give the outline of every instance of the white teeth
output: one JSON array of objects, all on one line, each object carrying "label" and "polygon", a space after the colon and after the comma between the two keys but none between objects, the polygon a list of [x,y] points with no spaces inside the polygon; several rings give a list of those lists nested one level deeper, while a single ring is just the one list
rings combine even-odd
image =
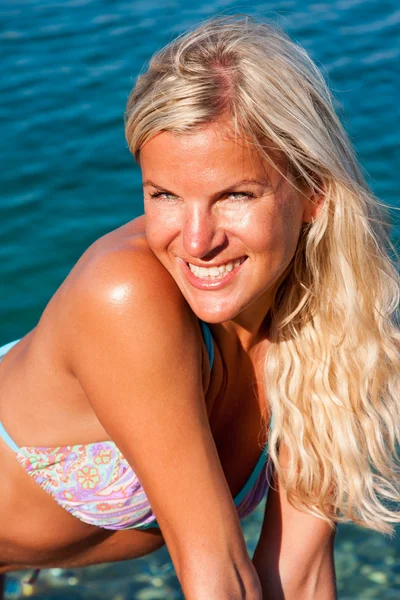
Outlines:
[{"label": "white teeth", "polygon": [[211,268],[202,267],[189,263],[188,264],[191,271],[196,277],[203,278],[217,278],[231,271],[239,266],[245,259],[238,259],[229,262],[224,265],[209,267]]}]

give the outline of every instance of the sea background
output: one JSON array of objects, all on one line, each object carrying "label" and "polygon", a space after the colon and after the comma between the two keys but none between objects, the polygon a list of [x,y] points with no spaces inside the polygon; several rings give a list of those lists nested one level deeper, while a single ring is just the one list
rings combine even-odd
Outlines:
[{"label": "sea background", "polygon": [[[392,239],[398,246],[400,237],[399,189],[400,177],[400,7],[397,0],[333,0],[325,3],[302,0],[283,0],[247,3],[222,0],[191,2],[187,0],[0,0],[0,116],[1,122],[0,169],[0,345],[17,338],[35,326],[44,306],[84,250],[97,238],[142,213],[140,173],[128,151],[123,132],[123,112],[130,89],[152,53],[186,29],[213,15],[243,12],[272,19],[304,46],[322,69],[336,97],[339,114],[348,131],[372,189],[392,210]],[[44,571],[35,585],[24,583],[21,573],[8,576],[6,599],[26,597],[47,600],[142,600],[182,598],[166,549],[155,554],[140,560],[67,571],[53,569]],[[340,600],[376,598],[383,600],[400,599],[400,531],[393,540],[352,526],[340,526],[336,544],[336,563]],[[262,517],[262,507],[243,524],[250,552],[254,549]]]}]

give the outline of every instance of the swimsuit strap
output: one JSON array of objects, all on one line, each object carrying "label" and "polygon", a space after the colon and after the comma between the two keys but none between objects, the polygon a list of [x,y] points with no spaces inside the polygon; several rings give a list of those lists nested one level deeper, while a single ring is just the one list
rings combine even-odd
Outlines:
[{"label": "swimsuit strap", "polygon": [[12,342],[10,342],[0,347],[0,359],[6,355],[11,348],[17,344],[20,340],[19,339]]},{"label": "swimsuit strap", "polygon": [[205,322],[200,320],[200,324],[202,331],[204,342],[205,342],[209,358],[210,365],[210,369],[212,369],[213,364],[214,360],[214,345],[212,336],[210,328]]},{"label": "swimsuit strap", "polygon": [[0,423],[0,438],[2,438],[5,442],[14,452],[18,452],[19,448],[17,444],[14,441],[7,432],[1,422]]}]

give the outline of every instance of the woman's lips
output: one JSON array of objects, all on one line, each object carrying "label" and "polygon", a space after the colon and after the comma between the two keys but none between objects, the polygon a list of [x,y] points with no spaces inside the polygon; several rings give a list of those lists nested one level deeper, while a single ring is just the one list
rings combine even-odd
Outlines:
[{"label": "woman's lips", "polygon": [[[205,275],[204,267],[199,267],[192,264],[190,269],[188,262],[179,259],[183,271],[189,283],[198,289],[205,290],[216,290],[221,288],[230,283],[240,270],[247,259],[247,257],[242,257],[239,259],[226,263],[217,267],[209,267],[206,269],[214,275],[212,276]],[[217,276],[215,269],[219,269],[219,273]],[[230,264],[233,267],[230,269]]]}]

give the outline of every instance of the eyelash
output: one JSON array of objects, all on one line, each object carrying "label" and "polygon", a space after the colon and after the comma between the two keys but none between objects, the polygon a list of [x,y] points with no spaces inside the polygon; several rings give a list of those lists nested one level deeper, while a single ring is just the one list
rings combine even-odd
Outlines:
[{"label": "eyelash", "polygon": [[237,199],[245,199],[245,198],[249,199],[253,199],[256,197],[254,193],[245,191],[243,192],[233,192],[227,195],[230,196],[239,196],[241,197]]},{"label": "eyelash", "polygon": [[177,197],[172,194],[170,194],[166,192],[153,192],[155,193],[150,193],[150,197],[156,199],[161,197],[162,196],[172,196],[173,198]]},{"label": "eyelash", "polygon": [[[249,199],[253,199],[256,197],[254,193],[250,192],[232,192],[226,194],[226,197],[233,196],[240,196],[240,198],[236,198],[236,200],[244,200],[245,198]],[[156,192],[150,193],[150,197],[154,199],[160,198],[163,196],[170,196],[174,198],[177,198],[174,195],[166,192],[163,192],[159,191],[161,192]]]}]

